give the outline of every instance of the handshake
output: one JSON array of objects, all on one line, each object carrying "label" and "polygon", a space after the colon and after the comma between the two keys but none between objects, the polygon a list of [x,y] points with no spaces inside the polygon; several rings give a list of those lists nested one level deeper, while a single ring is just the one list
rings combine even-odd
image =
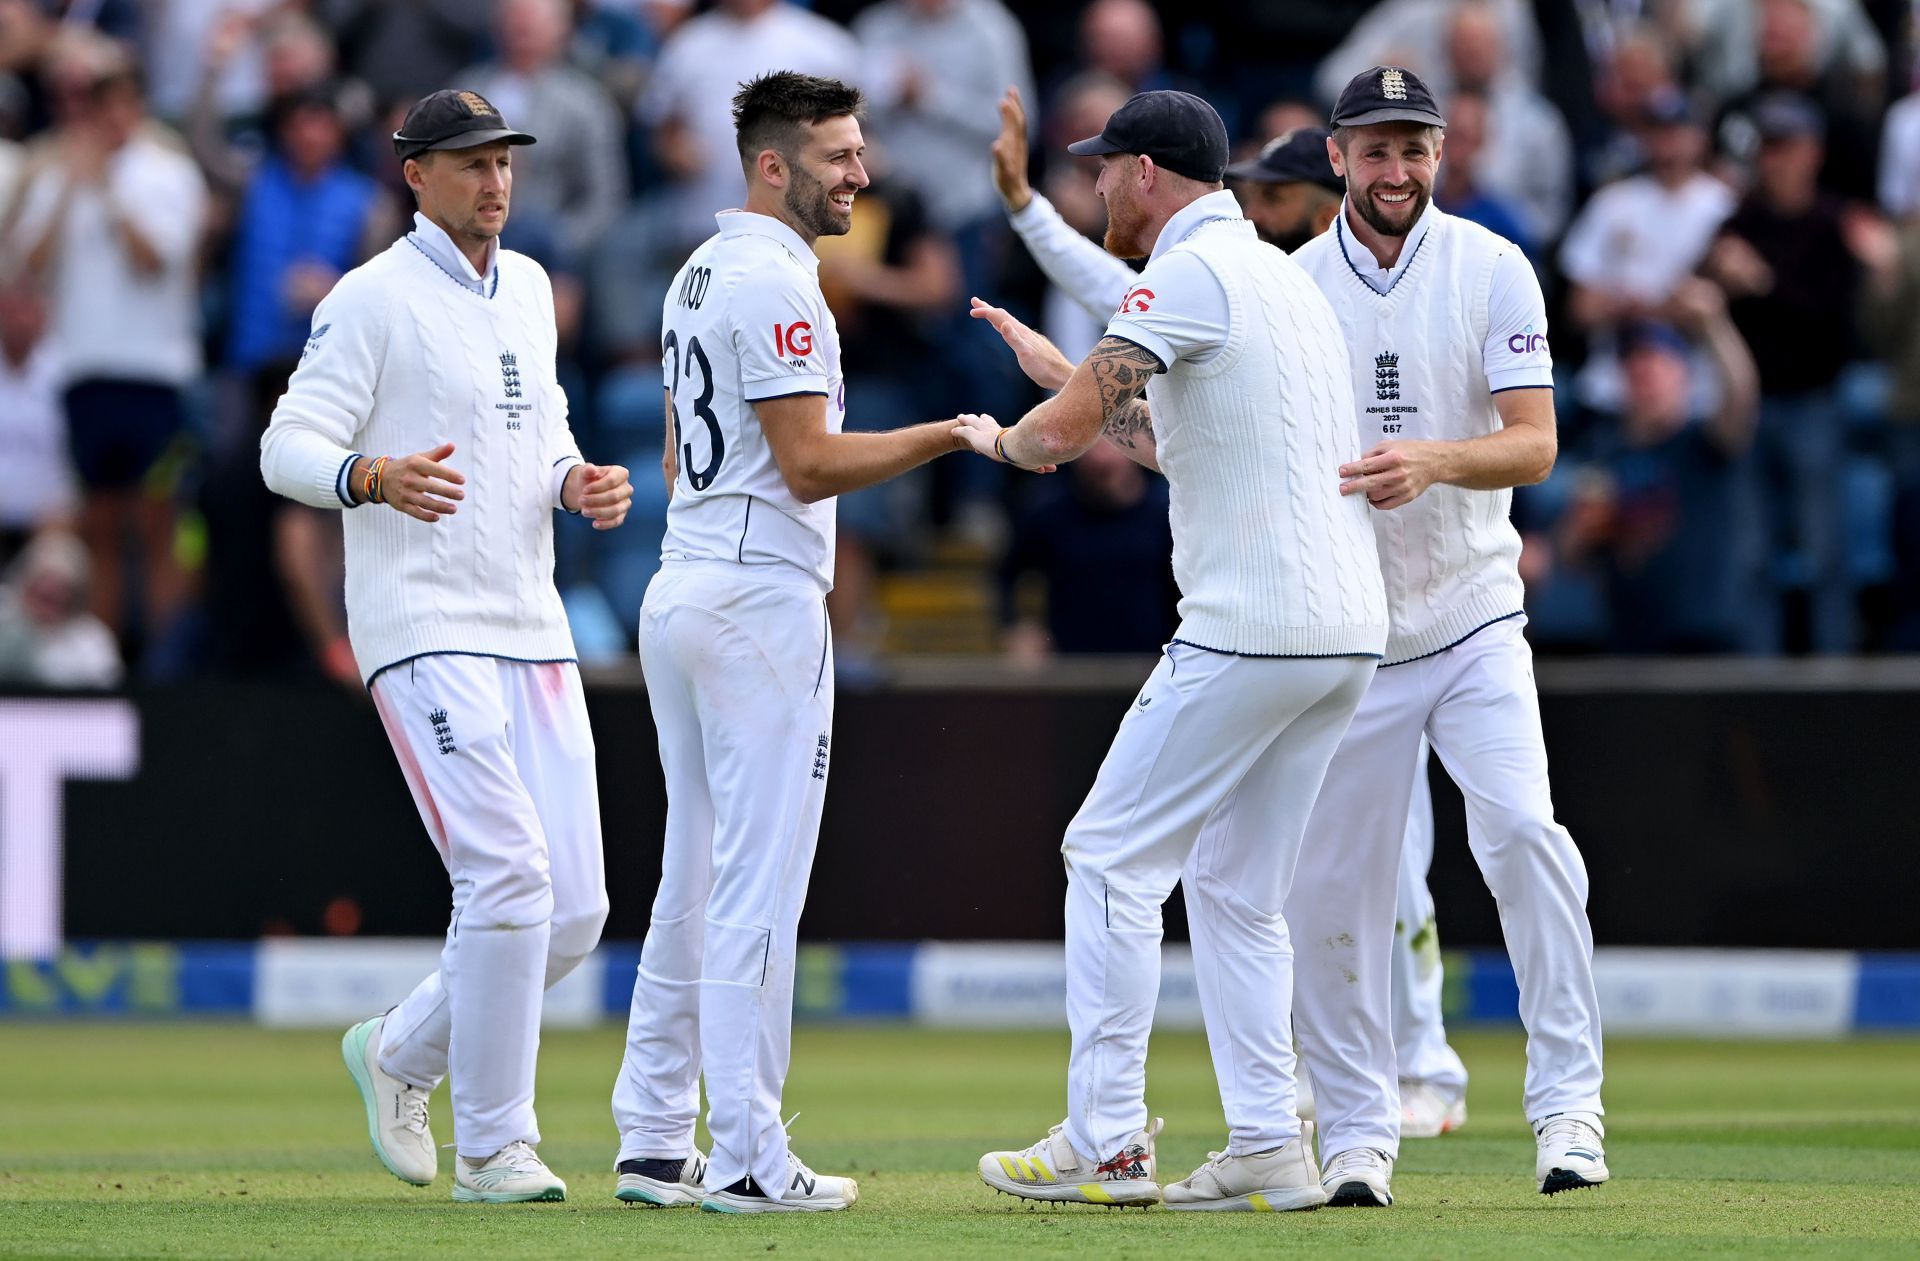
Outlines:
[{"label": "handshake", "polygon": [[[989,322],[1014,352],[1022,369],[1033,382],[1048,390],[1060,391],[1074,375],[1075,366],[1050,340],[1006,311],[975,297],[971,299],[971,316]],[[969,450],[990,459],[1037,473],[1052,473],[1058,466],[1052,459],[1030,464],[1009,454],[1004,441],[1012,429],[1003,428],[992,415],[966,413],[954,418],[951,432],[957,449]]]}]

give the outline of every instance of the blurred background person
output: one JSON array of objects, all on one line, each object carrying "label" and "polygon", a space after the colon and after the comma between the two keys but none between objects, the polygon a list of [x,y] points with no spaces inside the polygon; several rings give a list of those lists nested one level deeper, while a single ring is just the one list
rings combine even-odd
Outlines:
[{"label": "blurred background person", "polygon": [[1446,212],[1471,221],[1515,243],[1531,259],[1536,257],[1543,240],[1533,229],[1523,207],[1486,185],[1486,166],[1496,150],[1489,146],[1490,101],[1478,91],[1457,91],[1447,105],[1444,161],[1435,184],[1434,203]]},{"label": "blurred background person", "polygon": [[1255,157],[1232,164],[1225,171],[1226,180],[1261,239],[1289,253],[1327,229],[1339,213],[1346,182],[1334,172],[1325,147],[1332,133],[1324,127],[1311,126],[1284,133],[1267,142]]},{"label": "blurred background person", "polygon": [[8,568],[6,584],[0,588],[0,683],[57,689],[116,687],[124,674],[115,639],[106,625],[88,611],[89,562],[87,548],[71,534],[55,529],[38,534]]},{"label": "blurred background person", "polygon": [[[177,141],[169,144],[147,126],[140,76],[129,60],[106,57],[71,114],[62,121],[49,160],[27,177],[10,243],[31,274],[44,280],[50,293],[53,333],[66,371],[64,402],[75,465],[84,490],[79,524],[94,566],[93,610],[123,639],[159,653],[189,597],[187,578],[175,553],[175,471],[162,463],[185,426],[185,392],[202,374],[197,263],[206,203],[205,181]],[[139,566],[130,572],[121,557],[128,545],[137,547]],[[129,586],[139,591],[138,615],[128,616]],[[156,655],[152,669],[176,668]]]},{"label": "blurred background person", "polygon": [[0,283],[0,472],[0,568],[9,563],[38,531],[72,522],[76,504],[60,390],[62,371],[56,351],[45,335],[47,319],[44,298],[33,284],[18,277]]},{"label": "blurred background person", "polygon": [[335,34],[345,72],[368,85],[383,103],[409,102],[428,91],[445,86],[461,67],[472,64],[481,50],[493,20],[495,0],[308,0],[309,11]]},{"label": "blurred background person", "polygon": [[[1510,63],[1500,12],[1493,0],[1462,0],[1453,10],[1447,28],[1446,53],[1455,99],[1467,94],[1485,103],[1474,123],[1483,142],[1476,151],[1475,185],[1486,198],[1498,201],[1518,215],[1520,235],[1501,234],[1520,244],[1545,245],[1559,238],[1572,207],[1575,154],[1567,126],[1558,109],[1537,88],[1533,79]],[[1449,112],[1447,164],[1452,165],[1455,117]]]}]

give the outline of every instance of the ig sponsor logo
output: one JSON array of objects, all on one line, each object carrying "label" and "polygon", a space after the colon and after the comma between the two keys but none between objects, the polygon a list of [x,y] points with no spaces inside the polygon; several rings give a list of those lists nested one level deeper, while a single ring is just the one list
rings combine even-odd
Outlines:
[{"label": "ig sponsor logo", "polygon": [[812,325],[804,320],[787,325],[775,324],[774,333],[777,353],[783,356],[790,355],[805,357],[813,351],[814,337]]},{"label": "ig sponsor logo", "polygon": [[1548,340],[1545,334],[1534,333],[1532,325],[1528,325],[1522,332],[1514,334],[1508,340],[1507,344],[1510,352],[1517,355],[1531,353],[1538,350],[1548,349]]},{"label": "ig sponsor logo", "polygon": [[1131,312],[1138,313],[1149,311],[1151,302],[1156,296],[1152,290],[1143,286],[1136,286],[1127,292],[1118,308],[1121,313]]}]

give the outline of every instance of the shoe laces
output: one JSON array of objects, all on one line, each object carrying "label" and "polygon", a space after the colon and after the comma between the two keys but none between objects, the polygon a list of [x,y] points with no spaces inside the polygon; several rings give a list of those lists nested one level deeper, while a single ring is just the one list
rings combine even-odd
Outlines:
[{"label": "shoe laces", "polygon": [[413,1086],[404,1086],[399,1094],[399,1102],[402,1112],[403,1127],[410,1132],[424,1137],[428,1132],[428,1112],[429,1092]]},{"label": "shoe laces", "polygon": [[1542,1144],[1565,1147],[1577,1144],[1594,1143],[1600,1140],[1599,1132],[1588,1122],[1578,1117],[1562,1115],[1550,1118],[1539,1133],[1539,1139]]},{"label": "shoe laces", "polygon": [[1323,1179],[1330,1176],[1383,1167],[1386,1160],[1385,1154],[1374,1149],[1359,1148],[1340,1152],[1327,1164],[1323,1172]]},{"label": "shoe laces", "polygon": [[516,1140],[502,1148],[488,1163],[498,1164],[522,1173],[535,1173],[543,1171],[544,1167],[533,1147],[524,1140]]}]

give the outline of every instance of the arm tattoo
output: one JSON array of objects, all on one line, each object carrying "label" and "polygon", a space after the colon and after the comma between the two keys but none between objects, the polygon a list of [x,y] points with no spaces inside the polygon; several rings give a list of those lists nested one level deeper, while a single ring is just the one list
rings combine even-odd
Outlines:
[{"label": "arm tattoo", "polygon": [[1136,450],[1143,446],[1150,448],[1156,446],[1148,403],[1144,398],[1136,398],[1116,409],[1103,425],[1103,435],[1118,446]]},{"label": "arm tattoo", "polygon": [[1157,357],[1137,344],[1120,337],[1105,336],[1087,359],[1100,394],[1102,422],[1113,423],[1117,412],[1143,395],[1151,377],[1164,369]]}]

